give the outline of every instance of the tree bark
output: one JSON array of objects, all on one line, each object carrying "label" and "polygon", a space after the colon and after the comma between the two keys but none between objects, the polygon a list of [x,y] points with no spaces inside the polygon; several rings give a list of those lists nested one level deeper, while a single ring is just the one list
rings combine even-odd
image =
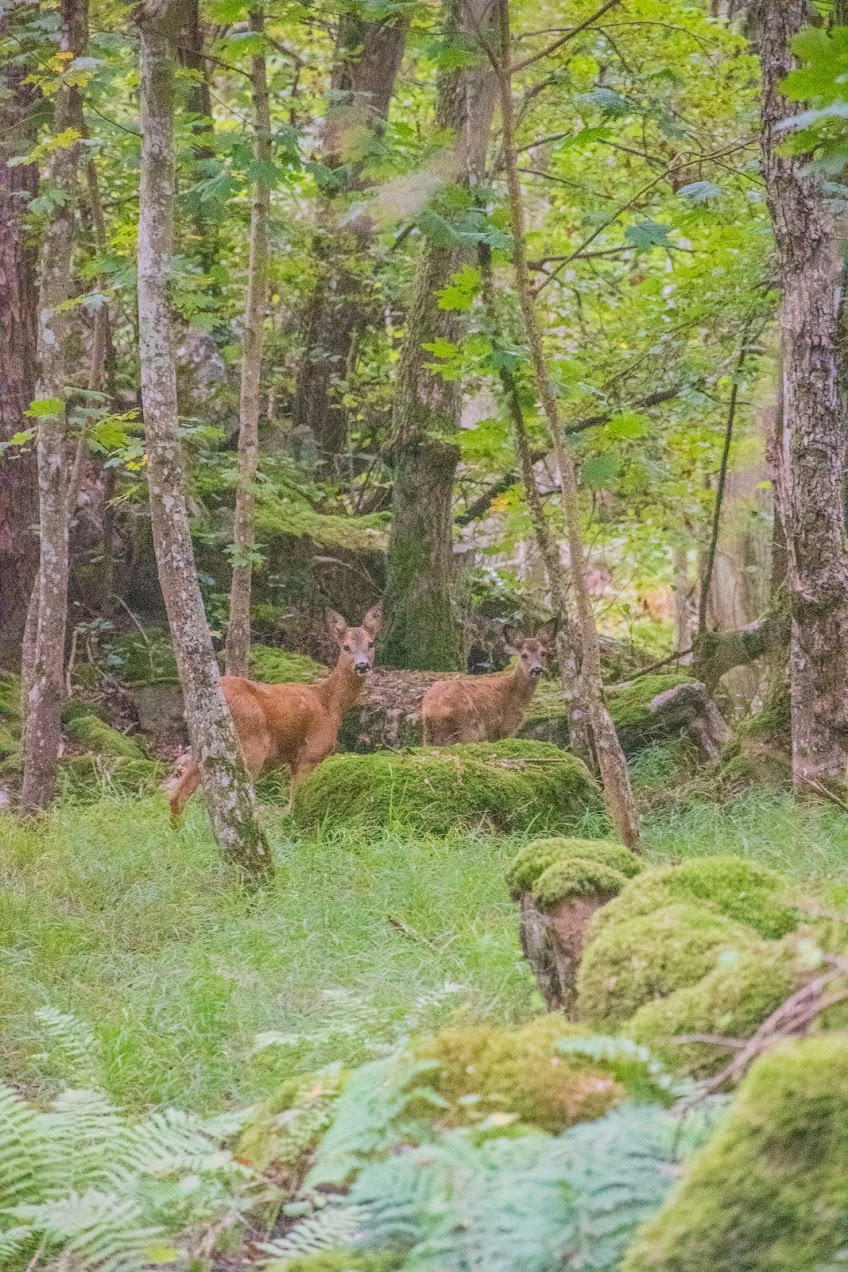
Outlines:
[{"label": "tree bark", "polygon": [[[27,82],[27,67],[11,62],[0,68],[0,386],[0,443],[32,427],[24,414],[35,394],[37,317],[36,262],[31,238],[25,224],[28,202],[38,191],[38,168],[36,164],[9,165],[10,160],[30,149],[35,140],[37,97],[35,88]],[[4,452],[0,467],[0,665],[14,665],[19,659],[27,612],[37,570],[39,550],[35,527],[38,515],[35,447],[26,446]],[[11,20],[0,16],[0,35],[8,32]]]},{"label": "tree bark", "polygon": [[[28,663],[22,666],[22,682],[26,689],[21,810],[29,815],[45,808],[52,800],[55,790],[61,734],[61,711],[64,692],[64,655],[67,617],[69,512],[66,461],[65,349],[69,321],[62,307],[71,295],[74,226],[78,181],[79,145],[74,141],[55,151],[51,179],[57,195],[46,232],[41,267],[37,347],[39,370],[36,392],[39,408],[37,433],[40,559],[33,604],[34,643],[23,651]],[[75,58],[83,55],[88,39],[88,0],[61,0],[61,50]],[[81,136],[82,109],[79,88],[62,83],[56,97],[53,126],[57,136],[72,128]]]},{"label": "tree bark", "polygon": [[790,667],[793,783],[797,794],[807,794],[823,784],[844,785],[848,755],[848,567],[844,498],[847,438],[841,389],[838,320],[841,262],[818,181],[806,169],[804,158],[783,153],[780,121],[801,109],[781,96],[780,83],[794,65],[790,42],[809,21],[808,0],[760,0],[759,39],[762,73],[762,156],[782,300],[779,320],[782,368],[783,432],[777,466],[777,497],[786,541],[792,616]]},{"label": "tree bark", "polygon": [[[257,167],[251,218],[250,246],[241,369],[238,480],[236,495],[233,542],[234,552],[226,646],[226,672],[231,675],[246,675],[248,671],[253,554],[255,541],[255,484],[257,472],[263,332],[267,295],[270,200],[271,191],[268,173],[272,160],[270,133],[271,125],[264,49],[251,58],[251,77],[254,112],[254,156]],[[258,9],[250,14],[250,29],[257,35],[264,35],[264,15]]]},{"label": "tree bark", "polygon": [[559,467],[560,483],[582,647],[582,678],[590,714],[590,727],[608,811],[622,842],[634,851],[640,851],[639,820],[626,760],[603,696],[600,647],[586,574],[586,563],[582,540],[576,467],[561,421],[544,351],[527,266],[525,216],[517,163],[512,87],[509,0],[498,0],[500,51],[497,74],[501,113],[503,148],[513,242],[513,260],[517,292],[536,383]]},{"label": "tree bark", "polygon": [[[456,312],[439,308],[438,295],[467,258],[466,249],[427,240],[423,246],[397,372],[392,421],[395,472],[392,525],[388,548],[383,660],[388,666],[460,670],[462,643],[453,612],[449,573],[441,565],[452,553],[451,518],[439,518],[427,538],[425,552],[416,538],[419,529],[404,507],[421,475],[421,457],[433,444],[426,439],[450,437],[460,427],[461,385],[429,369],[433,357],[422,346],[439,341],[456,344],[461,336],[461,318]],[[457,185],[467,189],[477,184],[483,171],[495,99],[495,80],[489,67],[481,61],[442,73],[439,82],[435,127],[456,138],[451,159]],[[476,35],[489,6],[482,0],[448,0],[444,28],[458,36]],[[415,648],[422,638],[435,662],[427,664]],[[431,626],[440,633],[438,645],[425,637]],[[429,610],[422,610],[415,598],[427,596]],[[442,461],[437,471],[447,480],[447,465]],[[442,507],[446,496],[441,490],[438,501]]]},{"label": "tree bark", "polygon": [[173,73],[179,0],[150,0],[136,11],[140,33],[142,141],[138,257],[138,287],[142,399],[147,449],[151,521],[159,576],[185,702],[186,719],[193,750],[198,761],[214,834],[223,853],[239,870],[246,881],[256,883],[273,869],[268,845],[257,821],[252,789],[243,765],[233,722],[221,690],[218,669],[198,585],[185,492],[185,479],[177,430],[177,400],[171,317],[167,296],[173,229],[174,175],[174,134]]},{"label": "tree bark", "polygon": [[372,237],[371,223],[363,216],[351,228],[338,225],[338,205],[357,187],[370,140],[382,132],[388,113],[408,31],[408,15],[395,13],[378,21],[368,21],[354,10],[341,14],[331,79],[331,97],[323,159],[327,167],[336,168],[346,163],[350,173],[325,201],[321,214],[323,225],[315,237],[313,256],[318,277],[305,308],[304,349],[299,368],[291,419],[295,428],[310,428],[320,453],[329,460],[344,451],[347,441],[347,414],[335,385],[350,367],[359,333],[367,323],[370,305],[361,263]]}]

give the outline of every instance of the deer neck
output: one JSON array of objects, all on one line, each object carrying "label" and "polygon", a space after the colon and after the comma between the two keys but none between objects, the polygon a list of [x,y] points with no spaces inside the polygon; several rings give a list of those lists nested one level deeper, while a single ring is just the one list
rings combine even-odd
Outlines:
[{"label": "deer neck", "polygon": [[343,664],[340,660],[327,679],[316,687],[316,692],[329,712],[341,717],[356,703],[364,686],[364,677],[359,675],[351,668]]},{"label": "deer neck", "polygon": [[506,678],[508,683],[510,696],[518,703],[525,707],[531,700],[537,687],[538,678],[531,676],[523,670],[520,663]]}]

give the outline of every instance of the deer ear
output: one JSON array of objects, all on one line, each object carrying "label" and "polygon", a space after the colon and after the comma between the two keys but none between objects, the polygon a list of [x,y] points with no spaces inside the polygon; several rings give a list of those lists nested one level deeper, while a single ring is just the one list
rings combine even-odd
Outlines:
[{"label": "deer ear", "polygon": [[348,624],[341,614],[334,610],[325,610],[325,623],[328,630],[333,637],[340,643],[343,639],[345,634],[348,629]]},{"label": "deer ear", "polygon": [[375,637],[381,628],[383,615],[382,602],[378,602],[366,613],[362,621],[362,626],[371,637]]},{"label": "deer ear", "polygon": [[513,627],[505,624],[502,634],[507,646],[508,650],[513,653],[517,652],[523,638]]},{"label": "deer ear", "polygon": [[553,647],[556,641],[559,624],[557,617],[553,617],[539,629],[538,635],[540,639],[544,640],[549,647]]}]

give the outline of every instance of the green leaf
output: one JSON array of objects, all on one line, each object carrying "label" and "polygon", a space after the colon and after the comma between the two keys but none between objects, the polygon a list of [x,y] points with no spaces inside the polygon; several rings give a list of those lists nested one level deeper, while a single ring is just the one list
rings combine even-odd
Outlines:
[{"label": "green leaf", "polygon": [[611,118],[619,117],[626,114],[631,110],[631,106],[626,99],[616,92],[608,88],[598,87],[589,92],[579,94],[575,99],[579,104],[593,106],[601,110],[603,114]]},{"label": "green leaf", "polygon": [[581,475],[583,484],[593,489],[608,488],[618,474],[620,467],[620,462],[616,456],[609,454],[591,457],[582,465]]},{"label": "green leaf", "polygon": [[448,359],[453,357],[458,353],[458,348],[456,344],[438,338],[436,341],[422,345],[423,349],[433,354],[437,357]]},{"label": "green leaf", "polygon": [[440,309],[447,310],[462,311],[471,308],[473,301],[479,290],[481,278],[479,270],[471,265],[466,265],[454,274],[450,282],[439,294],[438,301]]},{"label": "green leaf", "polygon": [[722,195],[721,187],[711,181],[703,180],[688,184],[678,190],[678,194],[696,203],[707,202]]},{"label": "green leaf", "polygon": [[29,408],[24,413],[27,417],[42,418],[52,417],[62,415],[65,409],[65,401],[58,398],[44,398],[31,401]]},{"label": "green leaf", "polygon": [[617,438],[631,440],[639,439],[644,436],[647,430],[647,424],[644,417],[634,412],[624,412],[609,420],[606,426],[608,435]]},{"label": "green leaf", "polygon": [[672,226],[656,222],[646,221],[637,223],[625,229],[625,238],[638,249],[645,250],[655,247],[668,245],[669,236]]}]

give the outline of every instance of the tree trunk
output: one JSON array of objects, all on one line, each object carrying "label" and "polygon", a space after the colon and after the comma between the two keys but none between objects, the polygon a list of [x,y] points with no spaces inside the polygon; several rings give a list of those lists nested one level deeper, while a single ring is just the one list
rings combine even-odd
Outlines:
[{"label": "tree trunk", "polygon": [[315,237],[313,254],[318,277],[306,306],[303,353],[299,368],[292,414],[293,426],[311,430],[320,453],[327,459],[336,456],[347,448],[347,415],[335,382],[344,377],[352,362],[357,337],[367,322],[371,304],[362,270],[362,260],[372,238],[372,226],[363,216],[351,228],[338,225],[338,205],[357,187],[363,163],[368,157],[368,140],[381,133],[388,113],[408,31],[408,16],[396,13],[379,21],[367,21],[354,9],[341,15],[331,79],[331,98],[323,160],[331,169],[347,163],[351,174],[326,200],[321,213],[322,227]]},{"label": "tree trunk", "polygon": [[247,881],[255,882],[271,873],[272,864],[268,845],[257,822],[252,790],[243,765],[233,722],[221,691],[218,669],[198,586],[185,492],[185,481],[177,429],[177,397],[171,321],[167,292],[172,246],[174,188],[173,89],[174,47],[180,0],[151,0],[136,11],[140,32],[142,142],[138,255],[138,286],[142,399],[147,449],[151,519],[158,570],[185,702],[186,719],[193,750],[198,762],[213,828],[220,848]]},{"label": "tree trunk", "polygon": [[503,148],[513,240],[513,259],[517,291],[537,389],[547,421],[560,472],[560,483],[582,647],[582,678],[590,714],[591,733],[609,815],[623,843],[635,851],[640,851],[639,820],[626,761],[603,695],[600,647],[586,574],[586,563],[582,540],[576,467],[560,418],[541,338],[527,265],[525,217],[517,163],[510,63],[509,0],[497,0],[500,23],[500,60],[497,70],[503,138]]},{"label": "tree trunk", "polygon": [[[35,140],[36,89],[26,81],[28,68],[11,62],[0,69],[0,379],[0,443],[28,430],[33,422],[23,415],[34,397],[37,317],[35,259],[30,233],[25,224],[29,200],[38,192],[38,168],[36,164],[9,165],[10,160],[30,149]],[[18,661],[30,597],[38,564],[36,463],[34,446],[4,452],[0,468],[0,665],[12,665]],[[9,18],[0,16],[0,35],[6,35],[10,26]]]},{"label": "tree trunk", "polygon": [[460,454],[458,446],[437,437],[417,436],[404,443],[397,460],[393,500],[392,539],[394,546],[384,599],[385,639],[381,660],[386,666],[451,672],[460,668],[462,661],[462,643],[451,605],[453,570],[451,519],[453,481]]},{"label": "tree trunk", "polygon": [[[182,18],[178,39],[178,54],[181,65],[194,74],[187,96],[187,109],[193,120],[191,126],[193,141],[191,149],[193,180],[203,179],[203,162],[215,158],[215,149],[211,144],[213,123],[212,105],[206,60],[204,56],[204,39],[199,0],[182,0],[181,8]],[[198,201],[193,215],[194,235],[197,241],[197,250],[202,269],[208,274],[219,260],[219,237],[216,223],[204,214]]]},{"label": "tree trunk", "polygon": [[[423,346],[440,340],[455,345],[462,334],[461,318],[456,312],[439,308],[438,295],[467,258],[466,249],[427,240],[423,246],[397,374],[392,423],[395,470],[392,523],[388,551],[383,659],[389,666],[457,670],[461,668],[461,637],[453,615],[449,572],[442,565],[452,554],[451,518],[434,519],[424,545],[418,538],[417,519],[408,515],[406,506],[422,474],[422,458],[436,439],[455,434],[460,422],[461,385],[428,369],[433,359]],[[487,65],[479,62],[441,73],[435,122],[438,131],[455,136],[452,164],[457,185],[468,188],[477,184],[483,171],[495,98],[494,77]],[[454,36],[475,36],[489,6],[481,0],[448,0],[445,26]],[[416,650],[430,627],[438,631],[437,662],[427,664]],[[422,611],[415,598],[428,598],[429,612]],[[449,476],[444,461],[436,469],[445,481]],[[438,495],[440,508],[452,492],[440,490]],[[436,642],[425,640],[429,651]]]},{"label": "tree trunk", "polygon": [[760,0],[759,36],[762,71],[762,153],[782,297],[779,323],[782,367],[783,434],[777,465],[777,495],[787,548],[792,618],[790,653],[793,785],[800,795],[829,784],[844,785],[848,752],[848,566],[844,501],[847,440],[841,389],[837,323],[841,262],[818,182],[806,170],[804,158],[783,153],[779,121],[801,109],[781,96],[779,85],[794,64],[790,41],[809,21],[808,0]]},{"label": "tree trunk", "polygon": [[[79,145],[74,142],[55,151],[52,174],[54,188],[62,197],[53,206],[44,242],[39,301],[38,352],[39,374],[35,395],[39,405],[37,436],[40,558],[31,626],[36,638],[24,651],[27,658],[32,650],[32,662],[22,666],[22,681],[26,688],[21,807],[24,813],[34,813],[48,806],[55,792],[61,729],[61,712],[64,690],[64,655],[67,617],[69,508],[66,466],[65,349],[69,319],[62,307],[71,295],[73,238],[78,179]],[[75,58],[83,55],[88,39],[88,0],[61,0],[61,50]],[[82,132],[81,96],[77,87],[61,84],[56,97],[53,126],[57,136],[71,129]]]},{"label": "tree trunk", "polygon": [[[251,218],[250,247],[241,370],[239,448],[239,476],[236,497],[233,542],[234,550],[226,649],[226,674],[245,676],[248,671],[250,640],[250,616],[253,555],[255,539],[255,484],[257,471],[263,331],[267,297],[270,191],[268,171],[272,162],[270,133],[271,125],[264,50],[253,55],[251,62],[251,76],[254,112],[254,156],[257,167]],[[264,16],[260,10],[250,14],[250,29],[258,35],[264,34]]]}]

